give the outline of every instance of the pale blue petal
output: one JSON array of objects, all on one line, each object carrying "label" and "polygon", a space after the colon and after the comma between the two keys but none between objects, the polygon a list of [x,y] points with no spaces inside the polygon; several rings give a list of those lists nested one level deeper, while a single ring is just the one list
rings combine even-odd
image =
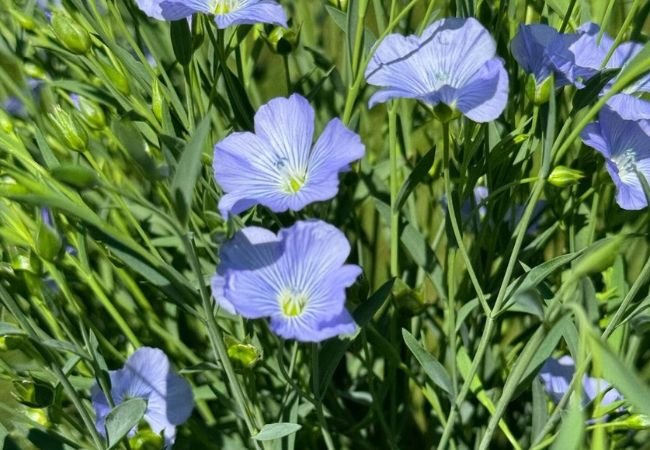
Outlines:
[{"label": "pale blue petal", "polygon": [[534,75],[537,82],[540,83],[553,73],[553,66],[547,52],[549,47],[555,40],[559,38],[559,34],[557,30],[545,24],[535,24],[531,25],[520,25],[517,33],[511,42],[511,51],[514,57],[526,73],[530,73]]},{"label": "pale blue petal", "polygon": [[567,391],[575,372],[575,365],[571,356],[564,356],[558,359],[552,358],[547,359],[540,371],[539,375],[542,381],[545,390],[555,403],[558,403]]},{"label": "pale blue petal", "polygon": [[581,133],[581,137],[584,143],[589,146],[599,151],[603,156],[607,157],[611,156],[609,146],[602,134],[600,125],[596,122],[592,122],[585,126]]},{"label": "pale blue petal", "polygon": [[161,5],[162,0],[136,0],[136,2],[140,10],[141,10],[147,15],[152,18],[159,20],[164,20],[162,13]]},{"label": "pale blue petal", "polygon": [[287,18],[282,6],[275,1],[269,0],[263,0],[259,1],[255,0],[244,0],[241,7],[229,13],[215,16],[215,21],[218,28],[226,28],[232,25],[237,25],[263,23],[268,23],[287,28]]},{"label": "pale blue petal", "polygon": [[159,1],[161,14],[164,19],[169,21],[178,20],[189,17],[196,13],[200,13],[211,14],[214,9],[215,0],[162,0],[164,1]]},{"label": "pale blue petal", "polygon": [[644,100],[628,94],[617,94],[608,99],[607,106],[617,113],[622,118],[626,120],[640,121],[641,126],[645,128],[650,128],[650,101]]},{"label": "pale blue petal", "polygon": [[479,123],[492,121],[499,117],[505,108],[507,102],[509,89],[507,72],[505,70],[502,60],[496,58],[487,62],[465,86],[457,91],[458,98],[456,106],[466,116],[470,119]]},{"label": "pale blue petal", "polygon": [[236,310],[235,307],[225,296],[224,290],[226,282],[225,277],[221,274],[215,274],[211,280],[211,292],[212,296],[219,306],[231,314],[236,314]]}]

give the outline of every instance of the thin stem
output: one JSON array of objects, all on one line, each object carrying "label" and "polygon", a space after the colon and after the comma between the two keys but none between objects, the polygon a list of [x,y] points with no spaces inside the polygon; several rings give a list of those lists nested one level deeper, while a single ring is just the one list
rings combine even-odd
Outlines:
[{"label": "thin stem", "polygon": [[390,245],[390,271],[391,277],[395,277],[399,276],[399,262],[398,258],[399,246],[399,212],[397,209],[397,199],[399,187],[398,182],[398,175],[397,156],[398,154],[396,130],[396,122],[398,101],[394,101],[388,109],[389,148],[390,170],[390,198],[391,202]]},{"label": "thin stem", "polygon": [[320,393],[319,362],[319,357],[318,344],[313,344],[312,349],[312,387],[316,395],[316,411],[322,435],[328,450],[336,450],[336,447],[328,430],[323,412],[322,403],[322,399]]},{"label": "thin stem", "polygon": [[[261,420],[253,415],[247,405],[245,395],[240,385],[230,360],[227,353],[221,332],[216,323],[214,315],[213,304],[206,286],[200,264],[192,243],[186,233],[180,232],[179,234],[189,258],[190,264],[199,282],[201,298],[208,330],[209,339],[216,359],[222,364],[235,401],[240,410],[247,428],[251,436],[255,435],[263,425]],[[252,441],[254,446],[258,448],[257,441]]]}]

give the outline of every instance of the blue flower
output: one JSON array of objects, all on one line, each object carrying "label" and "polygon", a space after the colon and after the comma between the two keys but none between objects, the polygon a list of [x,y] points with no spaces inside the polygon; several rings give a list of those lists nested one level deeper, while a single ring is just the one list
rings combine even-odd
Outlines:
[{"label": "blue flower", "polygon": [[235,132],[216,144],[214,152],[214,171],[215,179],[226,193],[218,203],[222,215],[237,214],[257,204],[263,205],[276,212],[301,209],[312,202],[328,200],[336,195],[339,183],[338,174],[349,169],[349,164],[363,156],[364,148],[358,135],[346,128],[339,119],[329,121],[316,143],[312,146],[314,131],[314,110],[303,96],[295,94],[288,98],[275,98],[260,108],[255,115],[255,133],[245,132]]},{"label": "blue flower", "polygon": [[271,330],[286,339],[294,339],[305,342],[318,342],[340,334],[350,334],[355,332],[356,324],[345,307],[345,289],[354,283],[361,272],[360,266],[345,264],[350,251],[350,246],[344,234],[333,226],[319,220],[299,221],[289,228],[283,229],[277,234],[259,227],[245,227],[221,248],[221,261],[212,280],[212,294],[219,305],[229,312],[250,319],[269,317]]},{"label": "blue flower", "polygon": [[486,122],[496,119],[504,110],[508,94],[508,77],[502,60],[496,56],[496,43],[485,28],[475,19],[446,18],[436,21],[427,28],[420,37],[391,34],[381,42],[368,65],[365,75],[368,83],[382,88],[371,97],[369,107],[396,98],[414,98],[431,105],[442,103],[458,110],[473,121]]},{"label": "blue flower", "polygon": [[516,60],[526,73],[533,74],[538,85],[551,75],[555,75],[555,87],[560,87],[571,83],[567,76],[571,70],[573,57],[568,48],[569,37],[549,26],[544,24],[533,24],[531,25],[520,25],[517,33],[511,42],[511,52]]},{"label": "blue flower", "polygon": [[189,17],[197,13],[213,15],[218,28],[224,28],[234,25],[268,23],[286,27],[287,21],[285,13],[281,5],[274,0],[136,0],[139,8],[149,16],[159,20],[178,20]]},{"label": "blue flower", "polygon": [[640,180],[637,171],[650,181],[650,121],[636,120],[625,120],[620,114],[606,105],[599,113],[598,121],[588,124],[582,132],[581,136],[584,143],[600,152],[606,158],[606,167],[617,188],[616,200],[621,208],[629,210],[637,210],[647,207],[647,200]]},{"label": "blue flower", "polygon": [[[124,367],[118,370],[109,371],[111,386],[111,395],[115,406],[129,398],[141,398],[147,401],[147,407],[144,418],[154,433],[158,434],[163,433],[166,448],[170,448],[174,443],[176,435],[176,426],[185,422],[190,416],[193,409],[193,401],[191,388],[186,380],[174,372],[166,355],[162,350],[143,346],[133,353],[127,360]],[[96,384],[92,390],[92,403],[96,413],[96,429],[105,436],[105,423],[106,417],[111,410],[104,392]]]},{"label": "blue flower", "polygon": [[[558,359],[550,358],[543,365],[539,374],[545,390],[554,402],[557,404],[567,391],[575,372],[575,364],[571,356],[566,355]],[[623,399],[622,395],[615,389],[610,389],[610,384],[606,381],[602,379],[589,376],[585,374],[582,381],[582,401],[583,407],[587,406],[603,394],[599,405],[606,406]]]}]

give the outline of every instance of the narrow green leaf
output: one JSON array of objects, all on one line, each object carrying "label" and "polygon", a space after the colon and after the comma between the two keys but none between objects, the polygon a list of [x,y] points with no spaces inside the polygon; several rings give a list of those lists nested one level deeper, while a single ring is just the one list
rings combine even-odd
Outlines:
[{"label": "narrow green leaf", "polygon": [[175,57],[181,65],[186,66],[190,63],[193,51],[192,34],[187,20],[183,19],[182,20],[178,20],[170,22],[170,36]]},{"label": "narrow green leaf", "polygon": [[253,436],[253,439],[260,441],[268,441],[278,439],[287,436],[296,432],[302,428],[300,424],[293,423],[279,422],[281,423],[266,424],[260,431],[257,435]]},{"label": "narrow green leaf", "polygon": [[0,322],[0,336],[9,335],[26,335],[27,333],[21,329],[14,325],[9,323],[4,322]]},{"label": "narrow green leaf", "polygon": [[132,398],[121,403],[114,408],[106,417],[105,427],[108,444],[108,450],[114,448],[129,432],[134,427],[135,427],[144,416],[147,407],[147,403],[144,399],[138,398]]},{"label": "narrow green leaf", "polygon": [[578,402],[574,401],[568,413],[564,418],[557,437],[553,443],[551,450],[577,450],[582,448],[582,445],[584,433],[584,419],[581,406]]},{"label": "narrow green leaf", "polygon": [[419,343],[406,329],[402,329],[402,336],[407,346],[416,358],[427,375],[435,385],[446,391],[452,400],[455,396],[454,388],[449,375],[444,367],[433,356],[433,355],[426,351]]},{"label": "narrow green leaf", "polygon": [[422,157],[403,184],[398,194],[394,210],[399,211],[409,196],[413,191],[417,184],[423,181],[427,175],[429,170],[430,170],[435,158],[435,147],[434,147]]},{"label": "narrow green leaf", "polygon": [[187,219],[191,204],[193,191],[201,169],[201,160],[205,143],[210,129],[210,115],[208,114],[195,130],[190,140],[184,150],[177,167],[172,183],[172,189],[176,202],[181,204],[177,204],[177,212],[179,212],[179,217],[184,223]]}]

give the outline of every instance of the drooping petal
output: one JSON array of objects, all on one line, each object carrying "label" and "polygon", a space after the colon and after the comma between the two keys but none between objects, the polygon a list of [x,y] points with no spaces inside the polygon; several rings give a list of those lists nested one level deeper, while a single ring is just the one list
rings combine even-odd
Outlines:
[{"label": "drooping petal", "polygon": [[287,28],[287,19],[284,10],[280,4],[273,0],[242,0],[240,7],[233,11],[225,14],[216,14],[215,19],[218,28],[226,28],[232,25],[238,25],[262,23],[268,23]]},{"label": "drooping petal", "polygon": [[547,49],[552,42],[558,38],[559,34],[557,30],[545,24],[535,24],[531,25],[520,25],[517,33],[511,42],[511,51],[518,64],[523,68],[525,72],[533,74],[537,82],[541,82],[553,73],[553,66],[547,53]]},{"label": "drooping petal", "polygon": [[502,61],[499,59],[492,59],[486,63],[466,85],[458,91],[458,98],[456,106],[465,115],[472,120],[479,123],[492,121],[499,117],[505,108],[507,102],[509,89],[508,84],[508,77]]},{"label": "drooping petal", "polygon": [[201,13],[210,14],[214,12],[215,0],[164,0],[162,1],[158,1],[162,17],[166,20],[178,20],[189,17],[196,13]]},{"label": "drooping petal", "polygon": [[602,134],[601,128],[598,123],[592,122],[585,126],[581,133],[581,137],[584,143],[589,146],[599,151],[606,158],[611,156],[609,146]]},{"label": "drooping petal", "polygon": [[136,2],[140,10],[141,10],[147,15],[152,18],[159,20],[163,20],[165,19],[162,14],[161,4],[161,0],[136,0]]}]

